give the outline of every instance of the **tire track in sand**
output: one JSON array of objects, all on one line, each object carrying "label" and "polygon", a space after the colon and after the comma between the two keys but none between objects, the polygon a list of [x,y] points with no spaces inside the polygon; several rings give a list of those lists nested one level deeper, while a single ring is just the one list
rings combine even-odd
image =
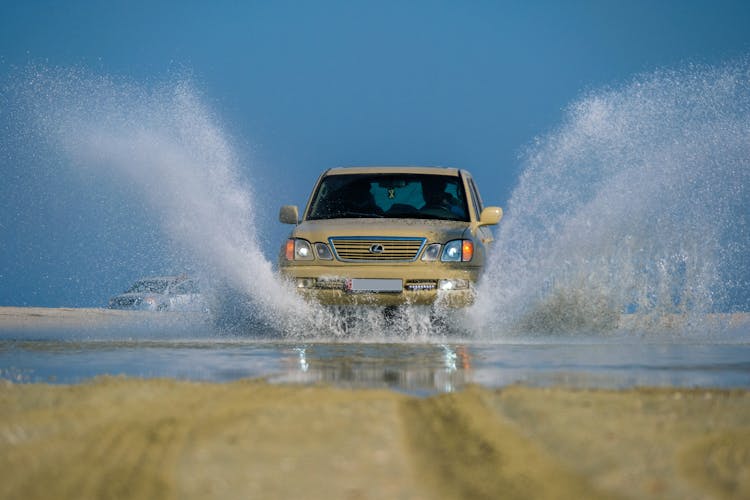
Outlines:
[{"label": "tire track in sand", "polygon": [[[477,387],[469,387],[461,392],[440,395],[425,399],[410,399],[403,403],[402,412],[414,460],[426,485],[432,489],[432,498],[464,499],[592,499],[605,497],[593,488],[585,479],[548,454],[540,447],[522,435],[514,424],[486,406]],[[605,498],[614,498],[611,492]]]}]

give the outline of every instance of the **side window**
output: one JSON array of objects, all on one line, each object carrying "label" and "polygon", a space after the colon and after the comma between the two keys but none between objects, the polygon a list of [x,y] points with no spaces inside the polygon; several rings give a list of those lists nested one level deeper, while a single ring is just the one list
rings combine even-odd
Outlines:
[{"label": "side window", "polygon": [[174,293],[181,294],[189,294],[200,293],[197,285],[194,281],[190,280],[182,283],[175,287]]}]

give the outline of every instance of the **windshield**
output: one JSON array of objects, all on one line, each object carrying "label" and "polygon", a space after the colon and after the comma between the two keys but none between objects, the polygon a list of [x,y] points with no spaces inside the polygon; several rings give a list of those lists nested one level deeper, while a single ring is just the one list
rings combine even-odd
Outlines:
[{"label": "windshield", "polygon": [[161,294],[165,292],[170,282],[166,280],[142,280],[136,282],[132,287],[124,293],[157,293]]},{"label": "windshield", "polygon": [[340,218],[407,218],[469,221],[466,199],[461,179],[456,176],[420,174],[346,174],[326,176],[321,182],[314,196],[307,216],[308,220]]},{"label": "windshield", "polygon": [[195,281],[189,280],[179,284],[173,288],[173,294],[196,294],[200,292],[198,285]]}]

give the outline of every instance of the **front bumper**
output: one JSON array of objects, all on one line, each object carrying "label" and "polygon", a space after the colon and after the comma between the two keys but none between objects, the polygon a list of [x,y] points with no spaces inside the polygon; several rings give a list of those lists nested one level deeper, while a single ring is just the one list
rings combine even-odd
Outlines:
[{"label": "front bumper", "polygon": [[[479,268],[462,266],[438,265],[433,270],[421,265],[417,268],[407,266],[402,268],[391,266],[386,267],[361,265],[332,266],[298,265],[280,267],[281,274],[293,284],[300,295],[307,300],[330,306],[369,306],[436,305],[451,308],[469,307],[474,301],[474,284],[478,278]],[[401,279],[403,284],[401,291],[381,292],[360,292],[347,290],[347,280],[352,278],[389,279]],[[451,280],[464,282],[467,286],[463,288],[448,290],[437,289],[441,280]]]},{"label": "front bumper", "polygon": [[474,301],[474,293],[473,289],[443,291],[404,291],[400,293],[371,293],[365,292],[351,293],[339,290],[305,289],[298,289],[298,293],[304,298],[324,305],[335,306],[375,306],[380,307],[410,305],[430,305],[437,304],[450,308],[458,308],[470,306]]}]

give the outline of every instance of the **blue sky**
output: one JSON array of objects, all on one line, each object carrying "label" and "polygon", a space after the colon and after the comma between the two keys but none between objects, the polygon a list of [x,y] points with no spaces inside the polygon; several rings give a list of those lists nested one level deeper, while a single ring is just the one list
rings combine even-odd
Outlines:
[{"label": "blue sky", "polygon": [[[306,2],[264,1],[230,2],[26,2],[0,3],[0,86],[13,81],[28,64],[81,68],[91,72],[147,83],[164,81],[187,72],[248,162],[247,180],[262,176],[260,219],[270,241],[281,238],[284,230],[275,222],[279,203],[303,203],[316,176],[327,167],[354,164],[423,164],[455,166],[471,170],[489,203],[505,205],[522,167],[519,155],[535,138],[557,128],[567,106],[588,91],[625,84],[637,74],[694,63],[715,64],[750,54],[750,3],[741,1],[584,1],[558,2],[328,1]],[[91,238],[82,246],[75,221],[87,224],[86,207],[65,205],[75,197],[17,207],[6,198],[0,216],[0,305],[104,305],[107,295],[123,287],[140,273],[130,261],[115,270],[87,269],[81,264],[98,253],[117,251]],[[0,154],[0,173],[9,181],[0,194],[27,187],[16,180],[25,167]],[[0,145],[9,143],[16,131],[5,120]],[[56,220],[42,231],[28,220]],[[159,258],[150,255],[144,268],[156,271]],[[34,217],[19,218],[18,213],[35,211]],[[33,191],[15,199],[35,199]]]}]

